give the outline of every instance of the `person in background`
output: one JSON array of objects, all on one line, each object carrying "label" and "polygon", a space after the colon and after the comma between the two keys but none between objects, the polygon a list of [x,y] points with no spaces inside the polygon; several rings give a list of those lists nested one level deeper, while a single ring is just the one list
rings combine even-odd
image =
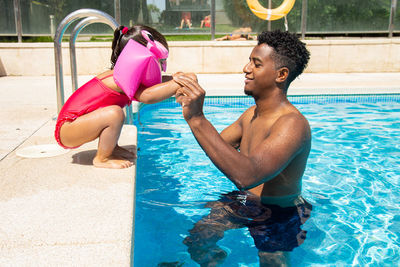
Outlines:
[{"label": "person in background", "polygon": [[207,15],[207,17],[206,15],[202,21],[201,19],[201,23],[200,28],[206,27],[210,28],[211,26],[211,15]]},{"label": "person in background", "polygon": [[191,16],[191,12],[189,11],[184,11],[186,12],[182,12],[181,17],[180,29],[186,28],[190,29],[192,27]]},{"label": "person in background", "polygon": [[218,38],[214,39],[217,41],[234,40],[244,41],[247,40],[257,40],[257,37],[250,34],[252,31],[253,30],[249,27],[242,27],[244,28],[240,28],[233,31],[232,34],[223,36],[223,37]]}]

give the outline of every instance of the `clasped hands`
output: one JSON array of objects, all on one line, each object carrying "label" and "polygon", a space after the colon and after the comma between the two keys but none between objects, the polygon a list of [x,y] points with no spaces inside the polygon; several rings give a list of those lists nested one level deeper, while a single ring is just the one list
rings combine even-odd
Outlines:
[{"label": "clasped hands", "polygon": [[203,106],[205,94],[205,90],[198,84],[197,76],[193,73],[186,73],[178,72],[173,75],[173,80],[181,86],[175,93],[176,102],[182,105],[182,112],[184,117],[187,122],[195,118],[203,117]]}]

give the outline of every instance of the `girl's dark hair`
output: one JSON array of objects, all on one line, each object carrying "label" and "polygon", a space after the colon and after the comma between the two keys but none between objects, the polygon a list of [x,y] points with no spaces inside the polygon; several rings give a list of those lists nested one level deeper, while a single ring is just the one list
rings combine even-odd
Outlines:
[{"label": "girl's dark hair", "polygon": [[112,44],[111,67],[113,69],[119,56],[123,49],[130,39],[132,39],[145,46],[147,45],[147,41],[142,35],[140,31],[145,30],[152,34],[155,40],[159,42],[169,50],[167,42],[164,36],[156,30],[148,26],[139,24],[132,27],[128,29],[128,30],[124,35],[121,30],[126,27],[121,24],[114,32],[114,38]]},{"label": "girl's dark hair", "polygon": [[304,43],[300,41],[298,37],[294,34],[287,32],[283,32],[279,30],[274,30],[276,31],[264,32],[258,35],[258,45],[265,44],[273,48],[274,52],[272,55],[272,59],[274,60],[277,69],[283,67],[287,67],[289,70],[288,85],[299,75],[303,72],[310,58],[310,54],[306,47]]}]

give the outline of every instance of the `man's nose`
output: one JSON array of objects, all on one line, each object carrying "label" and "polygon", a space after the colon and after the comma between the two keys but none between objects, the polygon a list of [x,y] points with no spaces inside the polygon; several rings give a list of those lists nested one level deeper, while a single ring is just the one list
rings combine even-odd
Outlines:
[{"label": "man's nose", "polygon": [[251,62],[248,62],[243,68],[243,72],[246,73],[250,73],[251,72],[250,67]]}]

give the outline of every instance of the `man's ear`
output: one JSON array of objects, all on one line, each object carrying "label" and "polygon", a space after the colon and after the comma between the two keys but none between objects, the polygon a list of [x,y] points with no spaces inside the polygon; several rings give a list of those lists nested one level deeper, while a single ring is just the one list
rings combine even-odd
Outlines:
[{"label": "man's ear", "polygon": [[287,67],[283,67],[277,70],[277,75],[278,73],[276,80],[277,83],[284,83],[288,77],[289,73],[289,69]]}]

